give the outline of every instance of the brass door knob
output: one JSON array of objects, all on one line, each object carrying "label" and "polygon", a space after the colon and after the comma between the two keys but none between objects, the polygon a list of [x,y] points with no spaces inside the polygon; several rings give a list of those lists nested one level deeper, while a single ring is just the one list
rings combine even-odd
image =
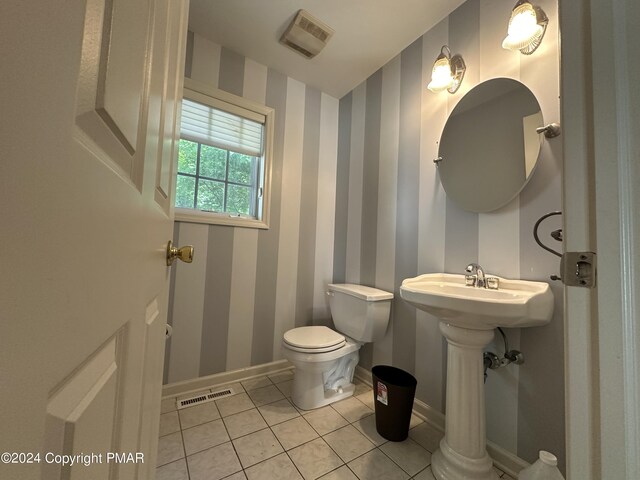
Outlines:
[{"label": "brass door knob", "polygon": [[178,248],[173,246],[172,240],[169,240],[167,245],[166,256],[166,265],[171,266],[176,258],[186,263],[192,263],[193,259],[194,250],[193,246],[190,245]]}]

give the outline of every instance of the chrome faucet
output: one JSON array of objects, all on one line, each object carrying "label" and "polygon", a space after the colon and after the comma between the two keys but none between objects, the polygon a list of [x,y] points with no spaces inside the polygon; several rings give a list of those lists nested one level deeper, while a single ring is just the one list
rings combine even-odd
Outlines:
[{"label": "chrome faucet", "polygon": [[479,265],[475,263],[471,263],[465,268],[466,274],[467,284],[473,286],[482,288],[486,288],[484,269]]},{"label": "chrome faucet", "polygon": [[499,289],[500,280],[499,277],[486,275],[483,268],[479,265],[475,263],[470,263],[465,270],[465,284],[468,286],[491,289],[495,290]]}]

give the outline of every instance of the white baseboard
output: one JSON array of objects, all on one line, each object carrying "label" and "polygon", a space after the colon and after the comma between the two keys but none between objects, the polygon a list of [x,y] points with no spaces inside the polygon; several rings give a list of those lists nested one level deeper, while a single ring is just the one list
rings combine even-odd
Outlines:
[{"label": "white baseboard", "polygon": [[[514,478],[517,478],[518,472],[529,465],[529,463],[512,453],[490,441],[487,441],[487,449],[488,453],[494,461],[495,466]],[[418,399],[415,399],[413,413],[438,430],[444,433],[445,421],[445,415]],[[371,371],[357,365],[354,375],[357,379],[370,386],[372,385],[372,380]]]},{"label": "white baseboard", "polygon": [[274,374],[294,367],[288,360],[279,360],[273,362],[226,372],[196,378],[188,380],[164,385],[162,391],[162,397],[181,395],[190,393],[217,385],[240,381],[267,374]]},{"label": "white baseboard", "polygon": [[494,464],[500,469],[512,477],[517,478],[519,472],[530,464],[511,452],[487,440],[487,450],[489,454],[494,461]]}]

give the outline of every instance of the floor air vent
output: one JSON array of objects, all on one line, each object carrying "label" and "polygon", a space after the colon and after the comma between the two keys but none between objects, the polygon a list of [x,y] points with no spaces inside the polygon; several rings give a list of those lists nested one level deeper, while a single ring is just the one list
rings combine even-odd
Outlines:
[{"label": "floor air vent", "polygon": [[210,393],[202,394],[193,397],[182,399],[177,401],[177,408],[178,410],[200,404],[208,402],[230,396],[236,394],[232,388],[227,388],[225,389]]}]

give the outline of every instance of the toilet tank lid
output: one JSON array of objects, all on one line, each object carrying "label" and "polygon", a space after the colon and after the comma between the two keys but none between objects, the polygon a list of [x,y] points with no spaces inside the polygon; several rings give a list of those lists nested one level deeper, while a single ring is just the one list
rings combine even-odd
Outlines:
[{"label": "toilet tank lid", "polygon": [[340,292],[368,301],[377,301],[393,299],[393,294],[376,288],[354,284],[329,284],[327,289],[331,292]]}]

